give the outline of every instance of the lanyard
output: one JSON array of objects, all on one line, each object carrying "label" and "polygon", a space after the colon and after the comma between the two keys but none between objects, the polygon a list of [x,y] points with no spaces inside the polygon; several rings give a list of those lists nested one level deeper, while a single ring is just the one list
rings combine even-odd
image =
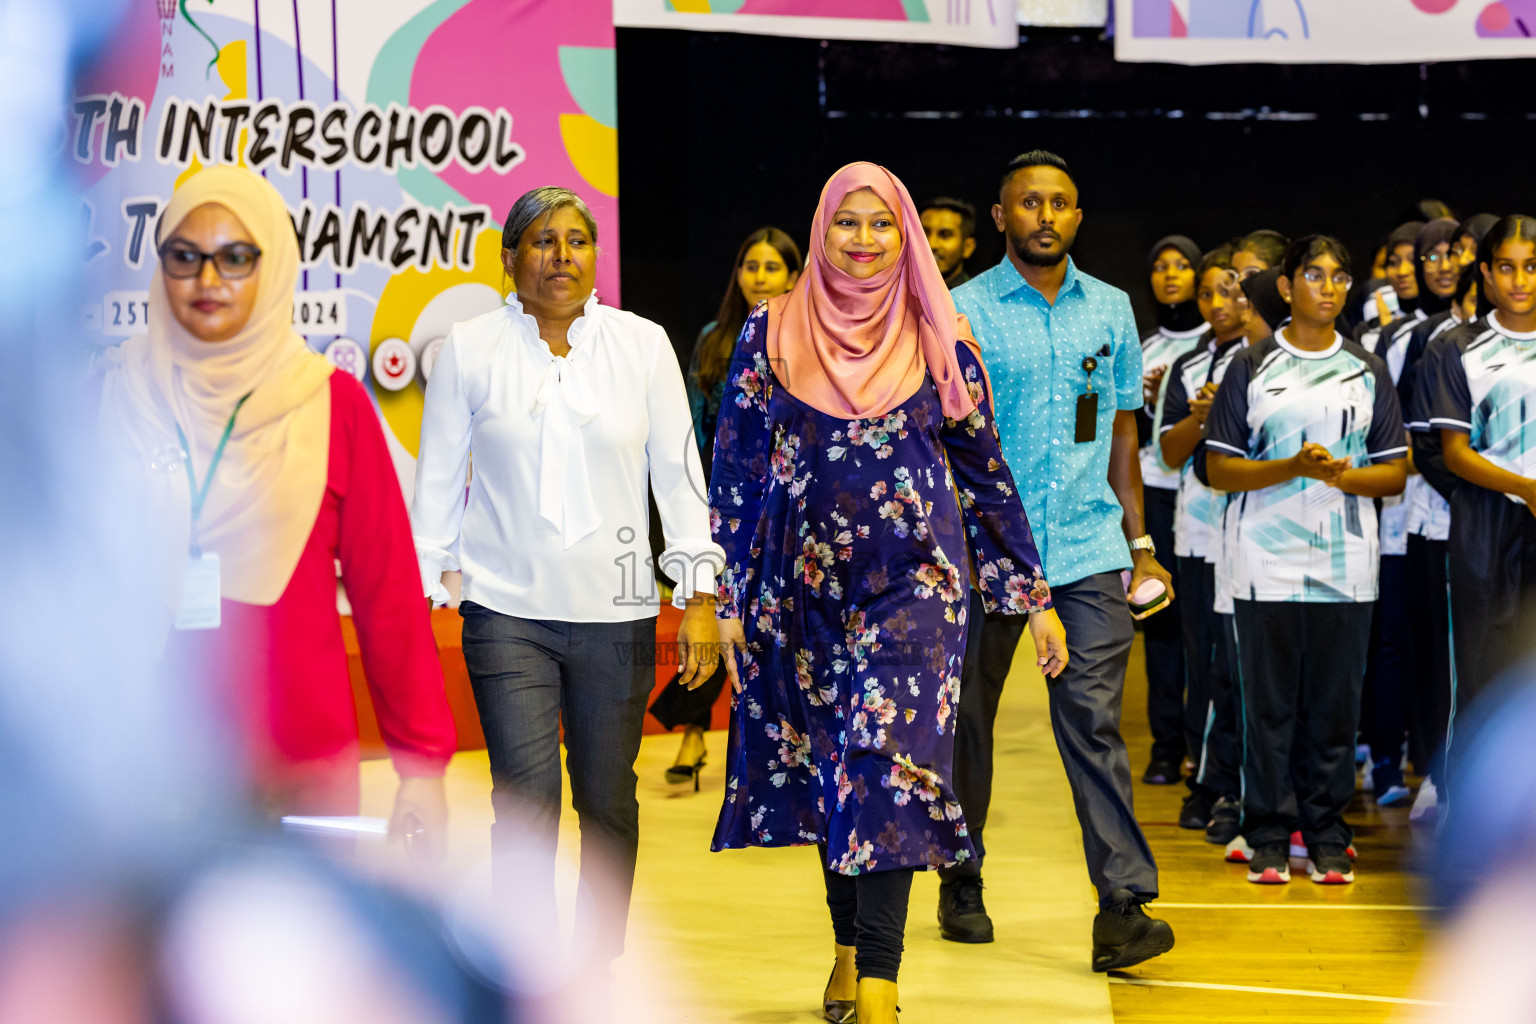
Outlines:
[{"label": "lanyard", "polygon": [[176,423],[176,430],[182,453],[190,490],[191,502],[191,535],[189,552],[192,557],[198,557],[202,554],[198,543],[197,524],[212,484],[216,470],[232,432],[238,412],[252,394],[248,393],[239,399],[213,453],[201,487],[197,483],[189,444],[180,425]]}]

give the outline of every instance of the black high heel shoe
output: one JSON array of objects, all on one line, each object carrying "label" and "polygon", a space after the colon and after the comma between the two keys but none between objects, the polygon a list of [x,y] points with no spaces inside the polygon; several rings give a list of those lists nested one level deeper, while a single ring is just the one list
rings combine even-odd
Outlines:
[{"label": "black high heel shoe", "polygon": [[668,783],[676,785],[686,785],[691,779],[695,793],[700,791],[701,768],[707,763],[707,757],[701,756],[693,765],[672,765],[665,770],[665,777]]},{"label": "black high heel shoe", "polygon": [[836,972],[836,964],[828,978],[827,987],[824,991],[823,1008],[825,1019],[833,1024],[857,1024],[856,1007],[856,1000],[835,1000],[826,997],[826,991],[830,989],[832,979]]}]

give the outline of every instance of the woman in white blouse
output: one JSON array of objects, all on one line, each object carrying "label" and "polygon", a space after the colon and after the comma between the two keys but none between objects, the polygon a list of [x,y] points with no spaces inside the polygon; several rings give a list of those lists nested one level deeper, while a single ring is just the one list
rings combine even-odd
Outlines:
[{"label": "woman in white blouse", "polygon": [[504,225],[502,257],[516,289],[501,309],[454,326],[444,342],[427,390],[411,520],[428,597],[446,601],[442,573],[462,570],[463,650],[488,747],[493,783],[493,852],[504,853],[531,829],[547,846],[541,872],[503,872],[497,889],[525,891],[537,905],[520,909],[553,918],[553,855],[561,802],[560,729],[563,718],[575,809],[581,819],[583,926],[600,926],[587,940],[603,958],[620,955],[639,839],[635,763],[647,701],[655,681],[657,595],[649,560],[647,484],[654,490],[667,542],[661,568],[676,581],[673,604],[686,608],[676,650],[684,683],[697,686],[713,674],[719,655],[713,593],[723,552],[712,540],[701,469],[682,374],[664,329],[638,316],[601,305],[593,292],[598,227],[584,202],[570,190],[550,187],[529,191],[514,204]]}]

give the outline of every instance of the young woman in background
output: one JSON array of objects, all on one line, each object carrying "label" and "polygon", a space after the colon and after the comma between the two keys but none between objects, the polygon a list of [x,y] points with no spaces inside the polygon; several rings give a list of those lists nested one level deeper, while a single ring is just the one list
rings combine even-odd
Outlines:
[{"label": "young woman in background", "polygon": [[[1149,252],[1150,289],[1157,304],[1158,327],[1142,338],[1145,407],[1137,416],[1147,529],[1159,551],[1174,550],[1174,524],[1179,472],[1163,463],[1154,430],[1169,369],[1176,360],[1197,346],[1207,329],[1196,298],[1196,267],[1202,258],[1198,246],[1186,236],[1172,235],[1158,241]],[[1188,751],[1183,720],[1185,680],[1184,648],[1178,616],[1156,615],[1142,623],[1148,679],[1148,713],[1153,739],[1152,754],[1142,780],[1150,785],[1179,783]],[[1176,592],[1178,588],[1177,564],[1170,559]]]},{"label": "young woman in background", "polygon": [[[729,282],[716,317],[700,331],[685,380],[705,477],[700,486],[706,486],[713,459],[717,421],[727,372],[739,336],[749,314],[759,304],[787,292],[797,281],[803,264],[800,249],[788,234],[772,226],[755,230],[740,245]],[[669,731],[683,725],[684,734],[675,762],[665,770],[666,781],[675,784],[693,783],[696,792],[700,783],[699,774],[707,758],[705,734],[710,727],[712,711],[727,679],[723,664],[701,685],[690,690],[675,679],[654,700],[649,712]]]}]

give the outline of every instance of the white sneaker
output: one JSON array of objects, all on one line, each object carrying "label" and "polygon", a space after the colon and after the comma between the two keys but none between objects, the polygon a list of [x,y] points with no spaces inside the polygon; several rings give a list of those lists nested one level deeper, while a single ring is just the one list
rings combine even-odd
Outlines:
[{"label": "white sneaker", "polygon": [[1395,785],[1390,787],[1383,793],[1376,797],[1376,802],[1379,807],[1393,806],[1407,802],[1414,795],[1406,786]]},{"label": "white sneaker", "polygon": [[1434,823],[1438,814],[1438,803],[1437,790],[1431,777],[1425,777],[1419,788],[1418,793],[1409,814],[1409,822],[1429,825]]},{"label": "white sneaker", "polygon": [[1238,863],[1252,863],[1254,852],[1243,836],[1239,835],[1228,843],[1225,848],[1224,858],[1227,862]]}]

